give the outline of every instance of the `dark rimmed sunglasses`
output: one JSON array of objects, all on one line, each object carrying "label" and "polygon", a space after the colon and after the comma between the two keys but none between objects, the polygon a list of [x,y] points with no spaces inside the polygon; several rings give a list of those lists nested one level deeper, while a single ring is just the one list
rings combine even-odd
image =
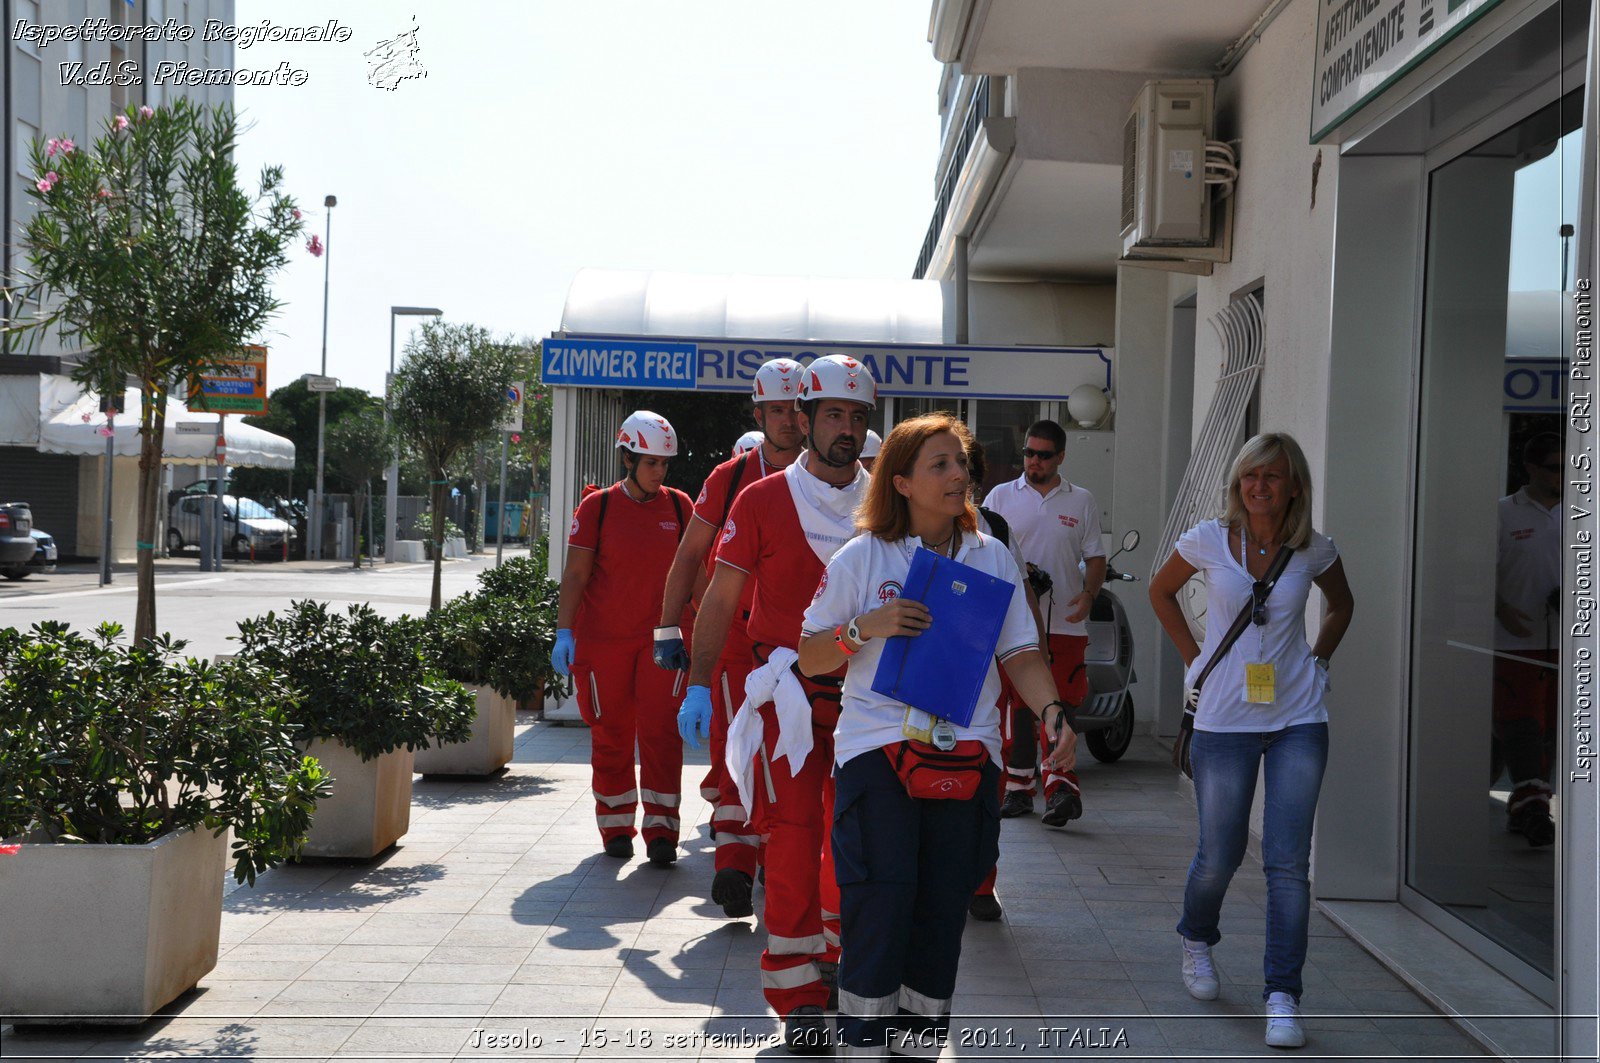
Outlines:
[{"label": "dark rimmed sunglasses", "polygon": [[1021,452],[1024,458],[1029,459],[1049,460],[1055,457],[1058,451],[1052,450],[1040,450],[1024,447]]},{"label": "dark rimmed sunglasses", "polygon": [[1255,625],[1262,626],[1266,623],[1266,601],[1270,591],[1270,587],[1265,581],[1255,580],[1252,586],[1252,603],[1251,620]]}]

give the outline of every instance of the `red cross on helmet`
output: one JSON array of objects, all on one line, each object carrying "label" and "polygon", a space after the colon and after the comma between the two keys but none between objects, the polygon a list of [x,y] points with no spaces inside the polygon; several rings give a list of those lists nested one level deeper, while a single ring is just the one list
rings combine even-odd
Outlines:
[{"label": "red cross on helmet", "polygon": [[660,457],[675,457],[678,451],[677,435],[668,421],[656,413],[646,410],[639,410],[631,414],[622,422],[617,435],[615,446],[639,454]]},{"label": "red cross on helmet", "polygon": [[814,359],[804,371],[799,396],[801,403],[831,398],[858,402],[875,409],[876,385],[871,373],[861,361],[841,355],[829,355]]},{"label": "red cross on helmet", "polygon": [[772,358],[758,368],[752,384],[752,400],[758,403],[772,401],[792,401],[798,398],[803,369],[799,363],[790,358]]}]

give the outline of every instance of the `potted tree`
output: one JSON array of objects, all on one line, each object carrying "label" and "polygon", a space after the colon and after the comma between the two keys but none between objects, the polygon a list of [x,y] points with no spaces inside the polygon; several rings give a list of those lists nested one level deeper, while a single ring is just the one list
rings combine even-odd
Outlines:
[{"label": "potted tree", "polygon": [[460,595],[428,617],[434,655],[444,673],[474,689],[478,710],[467,742],[441,743],[416,755],[416,770],[422,774],[489,775],[511,760],[517,702],[539,690],[548,671],[553,630],[547,629],[536,603],[528,598],[483,592]]},{"label": "potted tree", "polygon": [[556,628],[556,613],[559,602],[559,584],[549,578],[546,557],[547,545],[542,542],[536,544],[529,558],[514,558],[497,567],[485,570],[478,578],[483,596],[495,600],[516,603],[518,607],[530,610],[518,667],[508,683],[508,692],[519,708],[542,707],[545,690],[559,680],[550,662]]},{"label": "potted tree", "polygon": [[407,616],[388,621],[364,603],[352,604],[341,614],[320,601],[297,601],[281,616],[274,612],[239,623],[239,660],[251,661],[279,675],[295,696],[292,718],[299,743],[327,768],[333,779],[333,796],[321,805],[303,850],[306,856],[370,858],[396,842],[408,830],[414,753],[435,741],[457,742],[467,738],[474,710],[473,697],[462,685],[439,674],[422,621]]},{"label": "potted tree", "polygon": [[107,623],[88,636],[51,621],[28,630],[0,629],[0,840],[0,997],[9,1016],[44,1022],[141,1022],[196,983],[216,965],[230,829],[235,878],[252,883],[259,872],[297,853],[317,801],[330,792],[323,769],[296,749],[290,717],[293,695],[274,675],[247,661],[215,665],[182,656],[183,643],[160,636],[132,649],[118,642],[122,628]]}]

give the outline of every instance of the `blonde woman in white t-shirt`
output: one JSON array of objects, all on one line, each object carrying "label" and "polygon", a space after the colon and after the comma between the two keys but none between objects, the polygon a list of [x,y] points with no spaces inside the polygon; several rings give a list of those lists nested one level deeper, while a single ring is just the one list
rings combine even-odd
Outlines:
[{"label": "blonde woman in white t-shirt", "polygon": [[[1282,1048],[1299,1048],[1305,1041],[1298,1012],[1309,919],[1309,859],[1313,820],[1328,751],[1328,662],[1350,624],[1354,603],[1336,547],[1311,527],[1312,489],[1307,463],[1297,442],[1285,433],[1265,433],[1248,440],[1232,464],[1223,518],[1203,522],[1185,532],[1149,587],[1156,616],[1187,664],[1186,687],[1207,666],[1237,614],[1248,604],[1252,621],[1204,680],[1196,712],[1191,750],[1199,825],[1197,850],[1188,873],[1180,932],[1185,986],[1197,1000],[1215,999],[1220,989],[1209,951],[1220,939],[1218,923],[1225,892],[1245,853],[1255,782],[1264,762],[1265,785],[1262,857],[1268,886],[1263,994],[1268,1006],[1267,1045]],[[1177,600],[1180,590],[1196,572],[1206,575],[1208,620],[1205,647],[1195,643]],[[1315,645],[1306,643],[1305,610],[1312,583],[1322,591],[1326,605]],[[1264,578],[1281,546],[1294,550],[1281,576],[1268,592]]]}]

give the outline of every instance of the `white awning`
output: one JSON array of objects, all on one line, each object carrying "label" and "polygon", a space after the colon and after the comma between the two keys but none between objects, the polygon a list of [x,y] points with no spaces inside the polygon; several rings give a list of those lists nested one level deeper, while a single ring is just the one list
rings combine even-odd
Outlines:
[{"label": "white awning", "polygon": [[[98,396],[83,393],[76,384],[62,377],[40,377],[39,452],[89,456],[105,454],[107,418],[100,412]],[[190,413],[179,400],[168,399],[163,447],[163,462],[190,466],[215,464],[216,414]],[[295,447],[291,440],[243,423],[238,416],[229,416],[224,424],[228,465],[286,469],[294,467]],[[141,443],[137,424],[141,398],[139,390],[131,387],[124,392],[124,413],[113,420],[113,453],[118,456],[139,456]]]},{"label": "white awning", "polygon": [[897,279],[848,279],[799,276],[761,276],[583,269],[574,277],[562,315],[562,332],[605,335],[725,338],[758,337],[776,340],[943,344],[953,339],[954,307],[950,305],[950,335],[947,331],[947,302],[941,282]]}]

